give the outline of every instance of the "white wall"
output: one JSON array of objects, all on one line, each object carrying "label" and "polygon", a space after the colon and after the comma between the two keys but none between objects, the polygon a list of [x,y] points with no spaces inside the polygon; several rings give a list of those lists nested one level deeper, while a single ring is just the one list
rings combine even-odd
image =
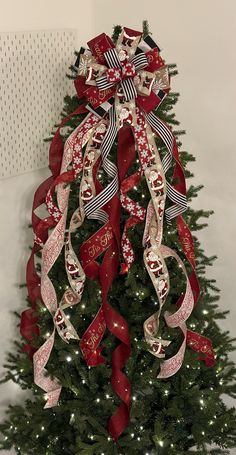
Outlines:
[{"label": "white wall", "polygon": [[[142,20],[148,18],[153,35],[163,50],[163,55],[167,62],[174,62],[178,63],[179,75],[173,82],[175,89],[181,92],[181,98],[176,109],[177,115],[187,132],[183,145],[198,159],[193,167],[196,183],[205,183],[205,188],[194,205],[198,208],[214,209],[215,213],[210,222],[210,227],[199,235],[208,254],[217,254],[219,258],[209,274],[217,279],[219,286],[222,290],[221,309],[231,309],[231,316],[224,324],[235,337],[236,308],[234,302],[236,291],[234,275],[236,249],[234,239],[236,214],[234,198],[235,194],[234,171],[236,163],[234,137],[236,107],[235,98],[236,90],[235,23],[236,5],[235,0],[222,1],[218,0],[170,0],[166,2],[151,0],[145,4],[134,0],[92,0],[88,1],[70,0],[67,3],[61,0],[55,0],[35,2],[31,0],[0,1],[0,31],[60,28],[78,28],[79,45],[85,44],[88,38],[104,31],[110,34],[113,24],[121,24],[140,29]],[[0,212],[3,217],[0,240],[1,244],[0,250],[4,258],[1,290],[1,307],[4,329],[1,333],[1,350],[5,351],[15,331],[14,323],[8,312],[19,306],[22,294],[16,289],[16,283],[22,281],[30,236],[26,227],[29,220],[32,196],[34,190],[46,171],[41,171],[10,179],[0,183],[1,192]],[[13,390],[9,385],[7,390],[12,396]]]}]

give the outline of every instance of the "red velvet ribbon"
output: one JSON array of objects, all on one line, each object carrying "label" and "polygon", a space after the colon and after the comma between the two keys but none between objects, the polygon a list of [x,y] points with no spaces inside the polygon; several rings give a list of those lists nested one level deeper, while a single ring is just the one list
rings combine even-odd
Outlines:
[{"label": "red velvet ribbon", "polygon": [[[110,287],[118,272],[120,247],[120,202],[117,194],[102,208],[109,214],[109,221],[86,241],[80,248],[80,256],[81,262],[87,277],[91,279],[98,279],[101,287],[102,297],[102,306],[81,339],[80,346],[87,364],[93,366],[106,362],[101,353],[102,349],[100,345],[106,328],[121,342],[112,354],[112,376],[111,381],[113,389],[122,402],[110,419],[108,428],[112,438],[116,441],[129,423],[130,401],[131,387],[128,379],[122,370],[130,354],[130,339],[128,326],[125,320],[108,302],[108,294]],[[125,128],[119,132],[119,140],[124,145],[127,139],[126,130]],[[97,195],[103,188],[94,174]],[[105,252],[101,265],[96,261],[96,258]],[[120,171],[123,177],[123,166],[121,165]],[[118,148],[120,151],[120,144]]]},{"label": "red velvet ribbon", "polygon": [[[181,215],[179,215],[176,220],[179,239],[186,257],[192,270],[189,279],[193,293],[195,306],[197,304],[200,294],[200,288],[196,272],[196,265],[194,245],[194,240],[189,228]],[[198,360],[203,360],[208,367],[213,366],[215,361],[214,351],[211,340],[204,336],[189,330],[187,332],[187,346],[188,346],[195,351],[201,353]],[[185,178],[179,155],[177,144],[175,140],[173,154],[176,162],[173,174],[173,180],[176,181],[173,186],[177,190],[186,196],[186,189]],[[176,305],[181,305],[182,301],[181,297]]]},{"label": "red velvet ribbon", "polygon": [[43,182],[40,185],[36,191],[34,197],[32,211],[32,226],[35,237],[34,245],[26,268],[26,281],[29,301],[32,306],[22,312],[20,324],[20,334],[27,340],[27,344],[23,345],[23,349],[32,358],[35,349],[33,345],[33,336],[39,334],[39,329],[37,325],[37,317],[35,316],[36,304],[41,300],[40,287],[40,280],[35,267],[35,254],[40,250],[47,239],[49,229],[55,226],[55,221],[51,216],[41,219],[35,213],[36,209],[45,202],[47,193],[53,185],[60,172],[64,146],[60,133],[61,128],[74,116],[88,112],[84,105],[80,105],[75,111],[63,119],[56,132],[51,143],[49,151],[49,165],[52,175]]}]

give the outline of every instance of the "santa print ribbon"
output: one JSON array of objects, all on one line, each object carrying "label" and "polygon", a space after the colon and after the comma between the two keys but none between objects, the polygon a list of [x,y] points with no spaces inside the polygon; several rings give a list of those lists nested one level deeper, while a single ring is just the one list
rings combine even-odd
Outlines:
[{"label": "santa print ribbon", "polygon": [[[199,360],[204,360],[207,366],[214,365],[214,353],[211,342],[208,338],[188,330],[186,323],[199,298],[200,290],[196,272],[193,237],[182,215],[187,208],[186,185],[176,141],[171,129],[153,113],[171,89],[167,66],[160,55],[160,50],[150,36],[142,37],[143,33],[124,27],[115,45],[109,37],[103,33],[89,42],[89,50],[82,49],[77,60],[78,76],[74,82],[78,97],[85,103],[62,122],[52,141],[49,157],[52,176],[43,183],[36,192],[33,205],[32,220],[35,242],[27,267],[27,285],[32,308],[22,313],[21,333],[29,342],[24,348],[33,358],[35,383],[45,391],[47,400],[45,407],[55,406],[62,390],[58,379],[48,377],[46,368],[54,342],[56,329],[63,340],[68,343],[72,339],[80,340],[80,348],[87,365],[94,366],[105,363],[101,345],[106,328],[120,342],[112,354],[112,388],[122,401],[109,420],[108,430],[116,443],[129,423],[131,385],[124,371],[125,366],[130,354],[130,337],[127,322],[108,302],[109,289],[119,270],[120,251],[125,261],[121,265],[121,273],[128,272],[134,261],[134,252],[129,237],[129,229],[145,220],[143,240],[144,252],[144,264],[152,282],[159,302],[159,309],[144,322],[144,336],[151,353],[162,360],[158,378],[168,378],[178,371],[183,362],[186,344],[199,354]],[[185,293],[177,299],[175,313],[164,312],[165,323],[170,328],[179,328],[184,337],[177,354],[165,360],[165,349],[172,341],[162,339],[159,330],[159,324],[171,284],[166,260],[170,257],[175,258],[186,281]],[[102,304],[85,333],[80,336],[67,317],[65,309],[80,302],[86,277],[99,282],[101,289]],[[45,342],[35,353],[32,344],[33,335],[38,334],[37,321],[34,314],[37,300],[41,300],[51,314],[54,322],[54,330]],[[164,214],[169,224],[176,220],[179,238],[186,260],[192,270],[188,276],[185,265],[176,252],[162,244]],[[69,286],[59,302],[49,272],[63,249]],[[78,253],[74,251],[71,240],[71,234],[80,228],[85,218],[102,222],[101,227],[82,244]],[[66,141],[64,149],[60,135],[60,129],[71,116],[87,112],[87,116]],[[145,177],[150,194],[150,200],[147,209],[129,197],[129,193]],[[82,172],[78,205],[71,219],[67,222],[70,185],[78,176]],[[34,255],[42,248],[41,277],[35,272]],[[37,216],[35,210],[44,202],[50,215],[41,221]],[[154,138],[159,138],[166,147],[166,153],[161,161]],[[120,205],[128,214],[122,235],[120,235]],[[101,165],[106,174],[107,183],[103,188],[97,176]],[[117,136],[117,165],[109,158]],[[164,176],[174,163],[173,186]],[[139,168],[131,175],[130,169],[138,152]],[[165,209],[166,197],[173,203]],[[82,148],[87,142],[86,150],[82,157]],[[103,254],[102,261],[96,260]]]}]

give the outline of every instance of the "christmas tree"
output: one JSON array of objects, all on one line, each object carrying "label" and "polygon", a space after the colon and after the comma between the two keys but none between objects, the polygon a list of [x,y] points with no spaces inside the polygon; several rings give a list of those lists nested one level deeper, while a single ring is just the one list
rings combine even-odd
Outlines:
[{"label": "christmas tree", "polygon": [[[13,447],[18,454],[51,455],[62,454],[79,455],[142,455],[225,454],[236,445],[236,431],[235,408],[228,409],[222,398],[223,394],[236,398],[236,370],[229,356],[234,347],[229,333],[222,331],[219,323],[228,313],[218,308],[219,292],[214,280],[206,277],[206,268],[213,265],[215,258],[206,255],[194,233],[206,227],[211,211],[194,210],[189,206],[203,186],[189,185],[187,193],[188,209],[184,205],[184,178],[194,177],[187,166],[196,159],[186,151],[177,152],[184,131],[180,130],[173,109],[178,100],[178,93],[169,90],[169,77],[177,75],[176,64],[165,65],[144,21],[143,34],[116,26],[112,38],[124,62],[114,73],[112,64],[107,73],[111,86],[120,79],[123,92],[116,95],[116,101],[102,117],[96,116],[110,102],[110,96],[101,107],[93,103],[87,128],[87,148],[84,141],[84,159],[82,165],[75,146],[72,165],[60,169],[61,163],[59,159],[62,144],[69,154],[72,146],[71,134],[86,123],[87,109],[84,103],[84,90],[94,90],[94,80],[104,90],[104,69],[87,50],[80,51],[68,77],[75,81],[77,95],[66,96],[62,116],[62,125],[51,138],[50,161],[51,177],[43,183],[34,200],[32,226],[36,233],[35,244],[27,267],[28,309],[21,316],[21,340],[15,343],[16,351],[7,355],[5,381],[11,380],[30,392],[24,405],[9,406],[5,420],[0,426],[2,435],[0,448],[6,452]],[[141,69],[135,84],[144,113],[151,93],[155,100],[152,114],[171,129],[164,132],[172,131],[178,142],[172,142],[174,160],[170,161],[167,153],[168,141],[156,133],[150,112],[135,119],[135,110],[129,100],[120,100],[128,91],[126,82],[134,70]],[[119,187],[110,200],[83,218],[78,207],[79,199],[85,211],[94,196],[115,181],[118,166]],[[120,122],[108,154],[101,159],[100,149],[104,150],[103,140],[108,128],[112,136],[115,108]],[[141,61],[148,52],[155,57],[159,82],[152,75],[152,65]],[[41,222],[34,211],[45,200],[50,215]],[[143,131],[147,131],[151,154],[148,165],[142,138]],[[110,51],[115,49],[104,33],[94,42],[108,45]],[[127,62],[124,50],[132,50],[135,42],[135,61]],[[181,310],[188,301],[195,306],[185,319]],[[61,240],[59,227],[64,218],[65,228],[63,232],[63,250],[58,247]],[[55,310],[48,296],[53,298],[51,282],[59,304]],[[46,259],[50,246],[56,257],[48,266]],[[166,217],[162,219],[164,191],[167,187]],[[168,359],[176,359],[171,364],[173,371],[166,374]],[[157,202],[158,213],[150,202],[150,193]],[[177,313],[182,322],[175,324],[172,315]],[[80,85],[86,70],[87,87]],[[120,230],[123,234],[117,250],[116,243]],[[47,239],[52,239],[56,230],[56,242],[50,244]],[[77,256],[82,260],[86,278]],[[40,291],[40,274],[43,286]],[[90,49],[95,47],[92,39]],[[135,148],[133,137],[137,139]]]}]

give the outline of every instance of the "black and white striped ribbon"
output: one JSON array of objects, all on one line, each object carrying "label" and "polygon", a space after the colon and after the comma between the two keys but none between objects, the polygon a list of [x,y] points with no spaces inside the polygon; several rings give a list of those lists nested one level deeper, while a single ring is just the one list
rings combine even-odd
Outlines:
[{"label": "black and white striped ribbon", "polygon": [[131,59],[131,63],[133,63],[135,67],[136,71],[143,69],[148,66],[148,61],[146,56],[144,52],[141,51],[140,53],[136,55]]},{"label": "black and white striped ribbon", "polygon": [[[163,169],[166,174],[171,165],[173,157],[174,138],[171,132],[163,122],[152,112],[145,115],[146,119],[153,129],[160,137],[166,146],[167,148],[167,153],[162,161]],[[174,204],[166,209],[165,213],[166,213],[167,222],[169,222],[178,215],[184,212],[187,208],[187,202],[186,195],[184,195],[174,188],[167,181],[167,195]]]},{"label": "black and white striped ribbon", "polygon": [[118,175],[117,167],[107,158],[116,137],[117,133],[115,110],[114,106],[112,106],[109,112],[109,124],[107,132],[102,142],[101,146],[103,165],[104,169],[111,178],[112,176],[112,181],[97,195],[89,202],[88,202],[84,208],[86,216],[91,219],[98,219],[104,222],[108,221],[108,217],[105,211],[102,210],[102,207],[111,200],[113,196],[117,193],[119,188]]},{"label": "black and white striped ribbon", "polygon": [[157,48],[159,52],[160,50],[160,49],[153,39],[152,39],[150,35],[148,35],[142,40],[141,40],[138,46],[136,51],[136,55],[137,55],[142,52],[147,52],[151,50],[152,49]]},{"label": "black and white striped ribbon", "polygon": [[96,108],[94,108],[91,104],[87,104],[86,106],[87,110],[91,112],[97,116],[101,118],[103,118],[111,108],[114,103],[115,99],[114,97],[113,97],[106,101]]}]

